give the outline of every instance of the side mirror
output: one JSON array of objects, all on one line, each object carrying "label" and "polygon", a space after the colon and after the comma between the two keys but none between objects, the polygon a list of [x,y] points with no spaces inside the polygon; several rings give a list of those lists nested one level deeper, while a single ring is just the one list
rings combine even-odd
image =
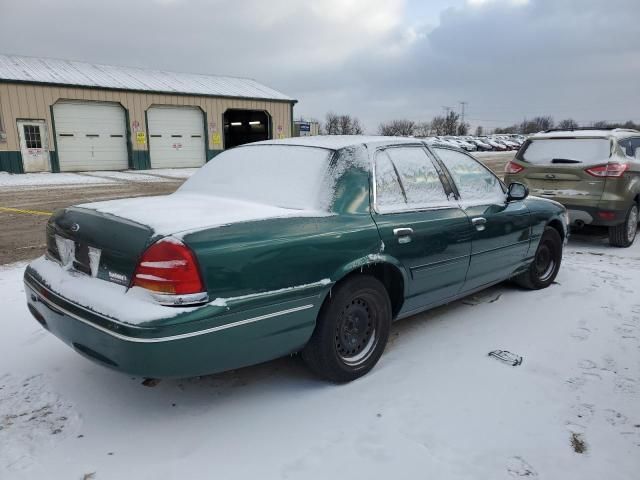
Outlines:
[{"label": "side mirror", "polygon": [[509,185],[508,190],[508,194],[507,201],[525,200],[529,194],[529,190],[527,186],[521,183],[514,182]]}]

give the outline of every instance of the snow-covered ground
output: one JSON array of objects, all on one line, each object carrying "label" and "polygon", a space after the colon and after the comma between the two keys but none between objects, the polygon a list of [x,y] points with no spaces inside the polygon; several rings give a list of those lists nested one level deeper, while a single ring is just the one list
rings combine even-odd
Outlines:
[{"label": "snow-covered ground", "polygon": [[61,187],[94,184],[112,184],[130,182],[163,182],[188,178],[198,169],[194,168],[177,168],[175,169],[137,170],[119,171],[104,171],[52,173],[45,172],[41,173],[11,174],[4,172],[0,172],[0,187],[12,188],[35,187]]},{"label": "snow-covered ground", "polygon": [[[25,264],[0,267],[1,316],[0,353],[0,479],[79,479],[95,471],[94,479],[159,479],[182,478],[259,479],[339,478],[448,479],[637,479],[640,464],[640,242],[627,250],[609,248],[594,237],[570,242],[557,283],[546,290],[529,293],[507,284],[396,324],[388,348],[377,367],[366,377],[344,386],[328,385],[310,375],[297,357],[218,375],[182,380],[162,381],[153,387],[141,385],[142,380],[113,372],[87,361],[42,329],[25,309],[21,277]],[[511,367],[487,356],[492,349],[506,349],[523,356],[523,365]]]}]

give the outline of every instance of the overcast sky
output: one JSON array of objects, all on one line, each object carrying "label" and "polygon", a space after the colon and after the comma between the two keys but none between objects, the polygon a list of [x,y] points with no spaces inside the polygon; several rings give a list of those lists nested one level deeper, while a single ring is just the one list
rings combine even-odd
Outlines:
[{"label": "overcast sky", "polygon": [[459,101],[467,101],[467,119],[474,125],[492,127],[514,123],[539,114],[551,114],[557,119],[572,117],[582,123],[603,119],[613,121],[640,120],[640,0],[305,0],[98,0],[0,0],[0,53],[74,59],[93,62],[190,72],[244,76],[253,78],[298,99],[294,115],[322,119],[328,110],[357,115],[371,134],[381,121],[397,118],[429,120],[446,106],[459,108]]}]

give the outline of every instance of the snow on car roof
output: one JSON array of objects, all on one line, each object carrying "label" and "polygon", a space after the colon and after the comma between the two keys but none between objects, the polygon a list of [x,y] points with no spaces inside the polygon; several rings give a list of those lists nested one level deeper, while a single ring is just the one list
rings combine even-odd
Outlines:
[{"label": "snow on car roof", "polygon": [[594,129],[592,130],[574,130],[558,131],[542,132],[535,134],[530,137],[532,139],[555,138],[591,138],[595,137],[608,138],[621,138],[640,134],[637,130],[625,129],[598,130]]},{"label": "snow on car roof", "polygon": [[368,144],[395,143],[424,143],[423,139],[408,137],[375,136],[355,135],[326,135],[322,136],[298,137],[276,140],[269,140],[248,144],[244,146],[267,145],[285,145],[306,146],[323,148],[335,150],[352,146]]},{"label": "snow on car roof", "polygon": [[97,64],[67,60],[0,54],[0,80],[75,86],[104,88],[121,90],[144,91],[230,97],[288,101],[295,102],[293,98],[259,83],[252,79],[235,77],[174,72],[128,67]]}]

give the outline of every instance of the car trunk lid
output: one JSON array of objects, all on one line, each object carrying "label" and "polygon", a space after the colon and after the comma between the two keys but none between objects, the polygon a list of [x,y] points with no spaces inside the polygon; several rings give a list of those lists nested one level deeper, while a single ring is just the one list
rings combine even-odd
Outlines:
[{"label": "car trunk lid", "polygon": [[72,269],[90,276],[122,285],[128,286],[139,257],[151,242],[154,233],[149,227],[121,218],[84,208],[71,207],[55,212],[49,221],[46,228],[47,254],[67,268]]}]

